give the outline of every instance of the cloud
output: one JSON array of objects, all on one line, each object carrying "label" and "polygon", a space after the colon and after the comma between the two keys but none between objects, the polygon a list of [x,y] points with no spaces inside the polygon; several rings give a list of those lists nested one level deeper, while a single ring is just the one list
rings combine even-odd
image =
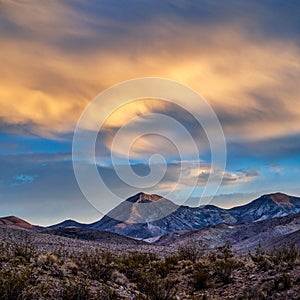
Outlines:
[{"label": "cloud", "polygon": [[[30,1],[25,3],[17,2],[1,2],[2,45],[0,51],[1,86],[0,91],[0,116],[4,123],[3,130],[24,132],[22,128],[34,134],[53,137],[72,130],[85,105],[103,89],[123,80],[143,76],[161,76],[181,81],[201,93],[215,109],[224,127],[228,140],[257,140],[280,137],[300,131],[298,96],[300,92],[298,83],[300,52],[296,18],[298,7],[290,3],[280,4],[254,2],[250,4],[236,5],[235,1],[219,5],[206,1],[195,3],[178,1],[155,5],[146,1],[115,5],[108,2],[91,2],[85,5],[82,1],[44,3]],[[139,107],[127,106],[127,113],[113,117],[107,125],[116,128],[132,116],[158,109],[164,111],[165,107],[153,108],[141,103]],[[286,22],[281,21],[280,14],[290,14]],[[104,102],[99,117],[107,111]],[[143,6],[144,15],[140,14],[139,6]]]},{"label": "cloud", "polygon": [[[216,169],[211,170],[211,166],[206,163],[180,162],[182,163],[175,162],[166,164],[165,175],[159,183],[153,187],[150,188],[149,191],[154,190],[158,193],[173,190],[174,188],[178,189],[192,187],[196,186],[203,187],[207,184],[209,174],[212,174],[213,182],[217,182],[222,176],[223,178],[222,185],[232,185],[245,183],[255,179],[259,176],[259,171],[254,169],[230,171],[224,171]],[[126,184],[120,180],[113,167],[109,166],[103,167],[103,166],[99,168],[99,173],[108,186],[113,189],[117,186],[122,186],[125,190]],[[134,164],[132,167],[134,172],[140,176],[148,176],[151,170],[147,164]],[[131,194],[139,192],[139,188],[132,188]],[[122,169],[122,166],[118,167]],[[127,169],[127,166],[123,167]]]},{"label": "cloud", "polygon": [[259,176],[259,172],[257,170],[251,169],[249,170],[238,170],[235,172],[225,172],[223,178],[222,183],[223,185],[230,184],[239,184],[248,182],[254,179]]},{"label": "cloud", "polygon": [[298,157],[300,152],[300,134],[287,134],[286,136],[282,136],[270,138],[266,138],[263,140],[250,140],[228,141],[228,157],[229,161],[239,160],[245,158],[254,160],[255,159],[262,159],[268,162],[273,162],[280,159],[288,158],[292,159]]},{"label": "cloud", "polygon": [[13,186],[25,184],[30,184],[39,176],[37,175],[21,174],[19,175],[17,175],[13,177],[13,183],[11,185]]},{"label": "cloud", "polygon": [[[101,218],[102,214],[95,209],[91,205],[84,197],[79,188],[74,175],[70,153],[53,153],[51,154],[35,154],[1,155],[0,160],[1,167],[0,172],[0,209],[3,215],[17,215],[37,224],[49,225],[67,218],[72,218],[84,222],[91,222]],[[212,203],[227,207],[251,200],[262,193],[280,191],[292,194],[299,194],[299,189],[295,188],[300,168],[290,169],[290,175],[285,181],[277,176],[269,177],[264,172],[269,170],[248,169],[228,170],[223,174],[214,169],[214,176],[224,175],[224,181],[220,191],[221,196],[213,199]],[[160,183],[154,187],[142,190],[147,193],[165,194],[175,187],[181,170],[183,176],[181,184],[176,191],[176,197],[171,199],[180,204],[184,198],[185,190],[190,188],[195,178],[197,186],[194,195],[201,195],[203,187],[206,183],[210,166],[201,161],[200,167],[194,162],[185,161],[181,163],[175,161],[168,164],[167,172]],[[119,179],[111,166],[98,166],[99,172],[109,189],[123,200],[141,190],[127,185]],[[136,164],[132,166],[135,172],[141,176],[148,176],[150,169],[146,164]],[[99,190],[99,197],[101,212],[105,213],[112,208],[111,199],[101,199],[101,190]],[[189,199],[188,205],[199,205],[199,196],[194,199]],[[244,194],[240,197],[233,194]],[[221,197],[223,193],[228,196]],[[17,182],[22,184],[13,184]],[[251,197],[246,195],[250,193]]]}]

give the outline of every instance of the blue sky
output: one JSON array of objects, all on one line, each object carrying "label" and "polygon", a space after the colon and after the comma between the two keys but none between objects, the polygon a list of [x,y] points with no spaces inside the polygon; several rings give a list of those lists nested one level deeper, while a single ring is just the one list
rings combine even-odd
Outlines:
[{"label": "blue sky", "polygon": [[[300,62],[300,4],[296,1],[271,0],[267,1],[214,1],[210,0],[192,1],[69,1],[30,1],[25,2],[13,1],[0,1],[0,79],[0,215],[16,215],[34,223],[45,225],[71,218],[84,222],[91,222],[100,218],[106,209],[99,213],[84,197],[77,184],[72,167],[72,139],[76,123],[87,104],[102,91],[122,81],[147,76],[168,78],[186,84],[204,97],[214,110],[223,128],[227,146],[227,164],[222,185],[211,203],[224,207],[245,203],[264,193],[279,191],[300,196]],[[179,189],[175,200],[179,203],[185,192],[191,189],[189,178],[198,177],[198,183],[189,204],[196,205],[205,185],[210,163],[210,151],[208,141],[202,128],[188,114],[177,107],[145,99],[114,112],[105,123],[97,143],[97,159],[99,171],[109,188],[122,200],[139,190],[121,182],[117,177],[109,157],[112,139],[118,130],[132,118],[137,117],[130,127],[130,136],[138,135],[147,128],[162,125],[159,121],[146,117],[146,114],[161,113],[176,119],[191,133],[199,149],[200,169],[195,165],[190,157],[185,157],[183,162],[186,184]],[[153,136],[141,137],[133,147],[129,162],[138,175],[149,174],[148,158],[157,152],[165,157],[168,169],[161,183],[144,191],[151,193],[165,193],[176,182],[181,160],[175,147],[166,139]],[[124,164],[127,158],[123,152],[127,136],[116,147],[119,164]],[[98,113],[100,119],[107,113],[108,103],[104,102]],[[196,102],[191,104],[194,114],[199,108]],[[102,199],[99,190],[99,201],[109,203],[111,199]],[[178,140],[185,146],[185,139],[178,134]]]}]

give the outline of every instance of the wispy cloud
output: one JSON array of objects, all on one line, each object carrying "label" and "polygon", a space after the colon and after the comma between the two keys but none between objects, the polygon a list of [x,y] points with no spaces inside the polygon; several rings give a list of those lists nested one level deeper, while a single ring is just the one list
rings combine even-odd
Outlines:
[{"label": "wispy cloud", "polygon": [[30,184],[39,176],[37,175],[20,174],[13,177],[13,183],[12,181],[11,186],[15,186],[25,184]]},{"label": "wispy cloud", "polygon": [[[25,2],[5,2],[1,3],[2,43],[0,53],[1,79],[0,97],[1,117],[8,126],[21,124],[36,134],[51,135],[72,130],[76,121],[86,104],[103,89],[122,80],[143,76],[160,76],[182,81],[197,90],[209,101],[220,117],[229,139],[258,140],[300,132],[298,96],[300,92],[298,82],[300,71],[300,49],[295,17],[300,8],[292,3],[286,4],[290,8],[288,22],[282,23],[279,17],[282,12],[278,5],[256,2],[236,6],[234,1],[220,7],[208,2],[160,4],[160,10],[147,1],[142,3],[148,8],[143,19],[138,13],[139,2],[135,2],[127,7],[106,2],[92,2],[85,6],[80,2],[54,2],[50,4],[33,1]],[[108,126],[117,127],[134,115],[154,109],[141,104],[137,107],[127,106],[126,118],[112,118]],[[272,29],[271,24],[278,28],[278,22],[283,26],[277,31]],[[107,105],[103,102],[103,111],[98,111],[100,116],[105,110]]]}]

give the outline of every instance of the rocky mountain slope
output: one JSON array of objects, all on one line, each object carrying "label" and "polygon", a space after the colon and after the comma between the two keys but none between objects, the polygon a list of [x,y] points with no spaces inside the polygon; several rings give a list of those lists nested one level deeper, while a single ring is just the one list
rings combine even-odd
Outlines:
[{"label": "rocky mountain slope", "polygon": [[251,222],[263,220],[270,219],[300,212],[300,198],[291,196],[281,193],[275,193],[273,194],[264,195],[259,198],[243,206],[235,207],[229,210],[229,213],[236,219],[238,223],[245,222]]},{"label": "rocky mountain slope", "polygon": [[263,220],[267,220],[300,212],[300,198],[286,195],[281,193],[277,193],[265,195],[245,205],[229,209],[225,209],[210,205],[198,207],[178,206],[169,200],[157,195],[149,195],[144,193],[141,193],[129,198],[116,207],[100,220],[94,223],[90,224],[71,223],[70,219],[67,223],[62,223],[52,226],[52,228],[67,227],[66,225],[75,224],[75,226],[95,229],[112,232],[136,238],[147,239],[164,235],[173,232],[185,230],[192,230],[220,224],[238,224],[246,222],[250,223]]},{"label": "rocky mountain slope", "polygon": [[3,225],[14,228],[27,229],[39,229],[42,227],[33,225],[26,221],[15,216],[6,216],[8,217],[4,217],[0,218],[0,225]]},{"label": "rocky mountain slope", "polygon": [[183,246],[191,242],[200,241],[208,245],[212,248],[221,245],[226,241],[230,241],[234,249],[239,253],[254,249],[256,247],[260,244],[264,248],[279,247],[286,243],[296,243],[300,248],[300,213],[290,215],[251,223],[247,223],[234,225],[222,224],[212,227],[207,227],[195,230],[173,232],[161,237],[155,244],[162,245]]}]

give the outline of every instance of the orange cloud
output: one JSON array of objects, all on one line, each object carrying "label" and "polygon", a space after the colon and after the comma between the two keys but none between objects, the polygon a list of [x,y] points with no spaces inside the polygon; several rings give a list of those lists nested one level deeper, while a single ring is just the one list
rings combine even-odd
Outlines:
[{"label": "orange cloud", "polygon": [[[6,21],[15,29],[9,29],[3,33],[0,51],[0,118],[8,124],[33,123],[36,133],[47,136],[72,131],[81,113],[90,100],[106,88],[121,81],[138,77],[151,76],[164,77],[180,81],[188,85],[205,97],[222,119],[227,138],[236,139],[262,139],[300,132],[300,107],[299,103],[300,87],[298,83],[300,72],[300,49],[296,44],[283,39],[251,35],[244,27],[241,20],[234,20],[225,24],[208,25],[204,28],[189,21],[178,26],[174,20],[147,20],[137,28],[131,24],[124,24],[124,31],[131,33],[125,36],[119,32],[123,26],[118,20],[90,17],[61,2],[30,2],[23,3],[10,1],[0,4]],[[106,126],[113,128],[117,128],[134,116],[166,108],[142,104],[136,105],[129,105],[120,112],[116,111],[107,121]],[[96,113],[107,114],[107,105],[103,103],[102,111]],[[193,108],[197,110],[197,102]]]}]

